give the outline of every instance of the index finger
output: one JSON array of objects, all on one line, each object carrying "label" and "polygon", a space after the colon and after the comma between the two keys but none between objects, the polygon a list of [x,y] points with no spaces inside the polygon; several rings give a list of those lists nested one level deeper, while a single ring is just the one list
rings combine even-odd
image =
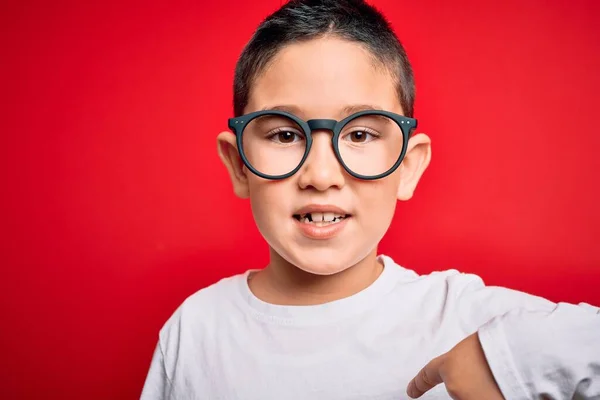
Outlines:
[{"label": "index finger", "polygon": [[441,356],[432,360],[424,367],[418,373],[411,381],[408,386],[407,391],[408,396],[412,398],[417,398],[421,396],[430,389],[443,382],[440,372],[440,369],[442,362]]}]

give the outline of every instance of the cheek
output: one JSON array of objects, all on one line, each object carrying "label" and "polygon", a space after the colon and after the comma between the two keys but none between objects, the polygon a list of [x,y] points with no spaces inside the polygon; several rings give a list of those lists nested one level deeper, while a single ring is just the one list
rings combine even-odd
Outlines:
[{"label": "cheek", "polygon": [[363,224],[374,230],[386,232],[392,220],[397,202],[397,183],[390,179],[389,181],[369,182],[366,187],[361,187],[360,202],[360,210]]},{"label": "cheek", "polygon": [[289,208],[284,199],[288,198],[293,188],[289,187],[286,181],[270,181],[257,178],[249,178],[249,185],[250,201],[254,218],[259,229],[264,235],[268,235],[268,231],[283,218],[290,217],[288,210]]}]

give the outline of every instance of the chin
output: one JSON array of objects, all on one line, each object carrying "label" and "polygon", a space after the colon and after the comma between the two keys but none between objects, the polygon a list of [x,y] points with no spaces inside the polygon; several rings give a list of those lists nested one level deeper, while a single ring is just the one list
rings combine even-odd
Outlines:
[{"label": "chin", "polygon": [[349,265],[329,264],[324,263],[322,264],[298,265],[294,265],[298,268],[306,272],[314,275],[325,276],[330,276],[342,272],[350,267]]},{"label": "chin", "polygon": [[[287,256],[283,256],[284,259],[299,269],[308,273],[316,275],[325,276],[333,275],[344,271],[361,261],[364,257],[357,253],[351,254],[347,251],[336,250],[331,248],[321,248],[323,249],[300,250],[296,252],[288,252]],[[367,250],[366,254],[370,253]]]}]

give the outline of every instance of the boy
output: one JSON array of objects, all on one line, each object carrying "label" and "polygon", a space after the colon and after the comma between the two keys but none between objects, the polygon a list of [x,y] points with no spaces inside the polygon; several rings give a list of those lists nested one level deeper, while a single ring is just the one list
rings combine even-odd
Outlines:
[{"label": "boy", "polygon": [[270,263],[263,269],[228,278],[189,297],[163,327],[141,399],[393,399],[421,396],[425,399],[543,399],[600,398],[600,315],[594,306],[561,304],[503,288],[486,287],[478,277],[447,270],[422,277],[397,265],[388,257],[377,254],[377,245],[389,227],[397,200],[409,200],[430,160],[430,139],[422,133],[410,135],[416,126],[413,116],[414,85],[411,67],[401,45],[382,15],[361,0],[292,0],[264,21],[244,50],[236,67],[234,87],[235,117],[228,122],[232,131],[218,135],[218,152],[230,175],[236,195],[250,200],[257,226],[270,247]]}]

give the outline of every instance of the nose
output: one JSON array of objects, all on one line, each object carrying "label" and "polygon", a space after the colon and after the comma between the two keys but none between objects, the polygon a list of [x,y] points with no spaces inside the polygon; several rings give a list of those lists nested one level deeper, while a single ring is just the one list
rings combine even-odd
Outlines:
[{"label": "nose", "polygon": [[332,144],[330,131],[321,130],[312,132],[313,142],[307,159],[299,172],[298,185],[303,189],[313,188],[319,191],[324,191],[330,188],[342,188],[345,183],[345,178],[343,168],[338,161],[335,155]]}]

